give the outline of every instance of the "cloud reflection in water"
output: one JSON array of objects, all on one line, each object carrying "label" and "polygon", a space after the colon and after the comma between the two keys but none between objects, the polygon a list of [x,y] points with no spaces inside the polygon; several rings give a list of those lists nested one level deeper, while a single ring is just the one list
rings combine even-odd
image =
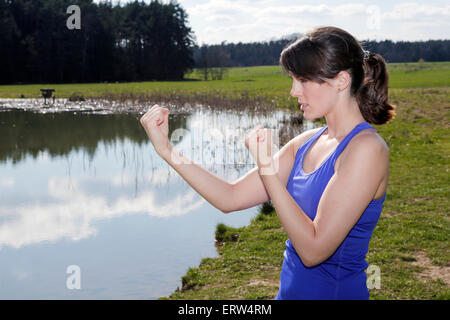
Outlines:
[{"label": "cloud reflection in water", "polygon": [[162,205],[156,204],[157,194],[151,190],[143,192],[135,198],[121,196],[110,204],[106,196],[88,194],[80,190],[80,184],[72,178],[70,182],[73,187],[72,191],[66,187],[68,183],[68,178],[53,178],[48,179],[48,194],[54,201],[50,203],[40,203],[12,206],[0,206],[0,217],[8,217],[0,225],[0,246],[10,246],[17,248],[27,245],[44,241],[56,241],[63,238],[68,238],[74,241],[80,240],[96,234],[97,230],[93,225],[96,221],[113,218],[129,214],[146,214],[157,217],[166,217],[186,214],[200,207],[205,201],[196,194],[194,190],[189,190],[183,194],[173,196],[173,200]]}]

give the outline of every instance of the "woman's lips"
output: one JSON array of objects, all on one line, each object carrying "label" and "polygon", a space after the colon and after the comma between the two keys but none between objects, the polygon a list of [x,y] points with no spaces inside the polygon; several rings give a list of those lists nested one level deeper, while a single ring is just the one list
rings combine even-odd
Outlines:
[{"label": "woman's lips", "polygon": [[307,104],[301,104],[301,109],[302,111],[306,109],[305,108],[309,107],[309,105]]}]

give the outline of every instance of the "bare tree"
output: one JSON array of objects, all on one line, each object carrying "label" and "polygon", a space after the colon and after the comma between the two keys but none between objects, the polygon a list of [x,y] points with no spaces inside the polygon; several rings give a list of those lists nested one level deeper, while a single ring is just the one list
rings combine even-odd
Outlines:
[{"label": "bare tree", "polygon": [[213,46],[209,46],[203,45],[200,49],[200,54],[197,65],[199,72],[204,80],[221,80],[226,73],[230,64],[230,56],[223,48],[224,43],[221,45]]}]

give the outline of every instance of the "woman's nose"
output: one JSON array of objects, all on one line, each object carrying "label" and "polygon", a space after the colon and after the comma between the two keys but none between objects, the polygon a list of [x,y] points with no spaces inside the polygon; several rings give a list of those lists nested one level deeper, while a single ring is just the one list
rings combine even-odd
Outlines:
[{"label": "woman's nose", "polygon": [[292,86],[290,93],[290,95],[294,97],[298,97],[301,93],[301,90],[300,90],[294,86]]}]

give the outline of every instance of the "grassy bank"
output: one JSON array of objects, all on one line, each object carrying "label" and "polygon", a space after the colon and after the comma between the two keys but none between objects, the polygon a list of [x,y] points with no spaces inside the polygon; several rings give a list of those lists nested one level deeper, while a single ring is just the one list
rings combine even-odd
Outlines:
[{"label": "grassy bank", "polygon": [[[391,89],[390,94],[391,101],[398,105],[397,116],[393,122],[376,128],[389,145],[391,154],[390,179],[387,197],[380,220],[374,231],[367,258],[369,264],[379,266],[381,273],[381,288],[371,290],[371,299],[450,299],[450,253],[448,249],[450,224],[448,212],[449,202],[449,128],[450,90],[446,88],[415,89]],[[272,212],[258,215],[248,226],[227,231],[221,226],[221,234],[228,234],[217,258],[204,258],[197,268],[190,268],[182,280],[182,287],[165,299],[273,299],[277,292],[286,235],[282,229],[276,213]]]},{"label": "grassy bank", "polygon": [[[87,99],[103,98],[113,100],[138,100],[148,102],[164,102],[177,104],[190,103],[196,103],[209,104],[215,106],[223,105],[228,107],[260,104],[284,108],[297,108],[296,100],[289,98],[290,84],[290,79],[282,73],[279,66],[262,66],[256,67],[230,68],[222,80],[206,81],[199,80],[198,72],[194,71],[186,76],[187,81],[162,81],[114,83],[60,84],[6,85],[0,86],[0,98],[41,98],[40,88],[54,88],[56,98],[68,98],[73,95],[80,95]],[[450,87],[450,61],[440,63],[396,63],[388,65],[390,76],[390,88],[411,88]]]}]

